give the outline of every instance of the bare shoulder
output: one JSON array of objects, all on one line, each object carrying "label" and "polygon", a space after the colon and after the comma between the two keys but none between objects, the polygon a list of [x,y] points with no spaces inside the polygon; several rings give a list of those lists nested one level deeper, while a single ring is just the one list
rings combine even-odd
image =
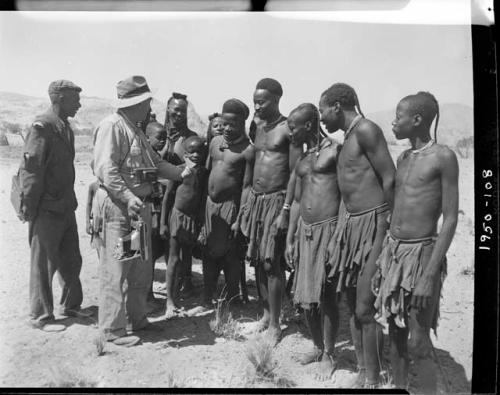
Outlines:
[{"label": "bare shoulder", "polygon": [[370,120],[365,118],[360,121],[357,126],[353,131],[361,145],[365,145],[368,146],[376,144],[379,140],[383,139],[385,140],[383,133],[381,129],[377,124]]},{"label": "bare shoulder", "polygon": [[436,144],[436,157],[442,169],[447,168],[458,168],[458,162],[457,157],[454,151],[447,146],[440,144]]},{"label": "bare shoulder", "polygon": [[291,131],[292,130],[290,130],[286,119],[282,121],[281,121],[275,128],[280,135],[281,136],[285,137],[288,141]]}]

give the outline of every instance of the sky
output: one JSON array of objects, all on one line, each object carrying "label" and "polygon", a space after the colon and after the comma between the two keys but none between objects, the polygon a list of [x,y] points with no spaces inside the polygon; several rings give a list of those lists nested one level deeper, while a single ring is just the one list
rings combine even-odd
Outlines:
[{"label": "sky", "polygon": [[50,81],[62,78],[70,79],[83,88],[82,95],[115,98],[117,81],[133,74],[144,75],[159,100],[165,101],[173,91],[187,94],[197,112],[204,115],[221,110],[223,102],[234,96],[250,106],[256,83],[263,77],[273,77],[282,83],[284,93],[281,102],[281,110],[285,115],[302,102],[318,103],[321,93],[335,82],[346,82],[356,89],[364,113],[393,109],[402,97],[420,90],[432,91],[440,103],[457,102],[472,106],[473,101],[471,36],[470,25],[425,25],[386,23],[368,23],[302,18],[300,13],[290,18],[278,14],[220,13],[77,13],[58,12],[54,13],[0,13],[0,90],[45,97]]}]

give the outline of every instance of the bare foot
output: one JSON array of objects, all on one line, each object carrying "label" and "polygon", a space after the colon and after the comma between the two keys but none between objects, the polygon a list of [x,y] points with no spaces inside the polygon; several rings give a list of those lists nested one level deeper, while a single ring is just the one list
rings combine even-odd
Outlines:
[{"label": "bare foot", "polygon": [[319,365],[319,370],[316,375],[316,379],[320,381],[326,381],[331,379],[333,374],[336,369],[337,363],[334,359],[333,356],[325,352],[323,355]]},{"label": "bare foot", "polygon": [[302,365],[306,365],[312,363],[320,361],[321,358],[323,354],[323,351],[316,347],[313,347],[313,349],[305,353],[297,354],[293,356],[293,359],[298,362]]},{"label": "bare foot", "polygon": [[167,320],[168,320],[177,316],[176,306],[173,304],[167,303],[166,312],[164,317],[166,321]]},{"label": "bare foot", "polygon": [[363,388],[365,387],[366,379],[366,369],[362,368],[363,369],[359,369],[357,376],[355,380],[352,385],[353,388]]}]

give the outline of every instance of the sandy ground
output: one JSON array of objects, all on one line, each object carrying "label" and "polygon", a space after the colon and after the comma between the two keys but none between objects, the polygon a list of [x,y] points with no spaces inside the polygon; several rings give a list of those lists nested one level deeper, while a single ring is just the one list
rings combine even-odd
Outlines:
[{"label": "sandy ground", "polygon": [[[255,372],[246,355],[246,350],[251,349],[252,340],[232,340],[216,336],[208,327],[213,315],[187,317],[159,322],[165,331],[145,335],[141,345],[126,350],[107,343],[104,356],[97,356],[94,340],[98,333],[94,319],[77,318],[64,320],[68,327],[64,332],[54,334],[32,329],[27,325],[28,315],[29,254],[27,224],[22,224],[15,215],[9,200],[11,177],[17,169],[20,151],[7,147],[0,147],[0,204],[4,209],[1,217],[0,236],[1,265],[7,270],[0,280],[0,306],[2,319],[0,325],[0,386],[14,387],[81,386],[116,387],[265,387],[286,386],[320,388],[327,387],[347,387],[354,374],[355,358],[343,307],[338,341],[339,367],[330,382],[320,382],[315,379],[316,363],[303,367],[293,357],[309,349],[311,343],[304,324],[291,308],[287,308],[284,337],[272,353],[271,359],[276,362],[274,381],[255,381]],[[460,216],[457,232],[448,254],[449,273],[444,285],[438,338],[431,334],[444,375],[439,369],[439,392],[463,393],[470,392],[472,362],[474,241],[473,159],[460,160]],[[90,248],[89,237],[84,233],[85,204],[88,184],[92,180],[88,154],[78,152],[76,160],[76,193],[80,203],[77,213],[83,262],[81,277],[84,293],[83,308],[96,314],[98,291],[98,263],[95,251]],[[233,312],[235,318],[245,321],[257,319],[259,310],[255,300],[256,294],[253,273],[249,268],[247,274],[252,302],[247,306]],[[202,287],[201,265],[196,261],[193,267],[197,295],[183,302],[189,308],[196,307]],[[165,262],[158,262],[155,274],[155,287],[159,287],[165,276]],[[55,302],[59,299],[60,289],[56,279],[54,283]],[[411,375],[411,389],[418,389],[418,384]]]}]

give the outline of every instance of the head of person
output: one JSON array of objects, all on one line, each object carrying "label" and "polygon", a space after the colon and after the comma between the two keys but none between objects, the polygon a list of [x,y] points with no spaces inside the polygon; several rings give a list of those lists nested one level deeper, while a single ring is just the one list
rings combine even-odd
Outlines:
[{"label": "head of person", "polygon": [[315,105],[311,103],[303,103],[297,107],[292,111],[287,119],[287,121],[290,131],[291,143],[295,146],[300,147],[309,141],[316,141],[319,128],[319,112]]},{"label": "head of person", "polygon": [[272,120],[279,112],[279,101],[283,93],[281,84],[277,81],[271,78],[264,78],[257,83],[253,98],[254,103],[255,115],[259,118],[265,120]]},{"label": "head of person", "polygon": [[245,122],[249,115],[249,108],[240,100],[233,98],[226,101],[223,105],[222,111],[223,133],[225,140],[229,141],[233,141],[245,134]]},{"label": "head of person", "polygon": [[158,152],[163,149],[166,143],[167,137],[167,133],[165,127],[157,121],[152,121],[147,124],[146,129],[146,136],[150,144],[154,150]]},{"label": "head of person", "polygon": [[152,93],[144,77],[142,76],[131,76],[118,82],[116,87],[117,89],[117,98],[116,106],[120,111],[124,112],[130,121],[137,125],[138,124],[146,125],[148,123],[151,111],[151,105]]},{"label": "head of person", "polygon": [[174,92],[167,102],[166,119],[170,120],[173,126],[177,128],[187,128],[187,112],[188,106],[187,95],[182,94]]},{"label": "head of person", "polygon": [[439,108],[438,103],[434,96],[430,93],[421,91],[416,94],[404,97],[398,104],[396,110],[396,116],[392,123],[394,136],[399,140],[420,136],[428,135],[433,121],[436,119],[435,128],[436,133],[439,117]]},{"label": "head of person", "polygon": [[197,165],[203,164],[206,158],[206,145],[204,139],[198,136],[190,136],[184,141],[185,147],[185,152],[184,156],[190,160]]},{"label": "head of person", "polygon": [[209,116],[209,129],[207,134],[211,137],[224,134],[223,133],[223,124],[222,115],[218,113],[214,113]]},{"label": "head of person", "polygon": [[350,111],[357,111],[362,115],[357,95],[354,89],[350,86],[344,83],[336,83],[322,93],[319,105],[319,110],[321,115],[320,119],[330,133],[334,133],[344,125],[345,121],[345,112]]},{"label": "head of person", "polygon": [[82,90],[79,86],[68,80],[57,80],[50,83],[48,90],[50,100],[53,106],[57,107],[58,113],[61,118],[65,119],[69,117],[74,117],[81,106],[80,101],[80,93]]}]

